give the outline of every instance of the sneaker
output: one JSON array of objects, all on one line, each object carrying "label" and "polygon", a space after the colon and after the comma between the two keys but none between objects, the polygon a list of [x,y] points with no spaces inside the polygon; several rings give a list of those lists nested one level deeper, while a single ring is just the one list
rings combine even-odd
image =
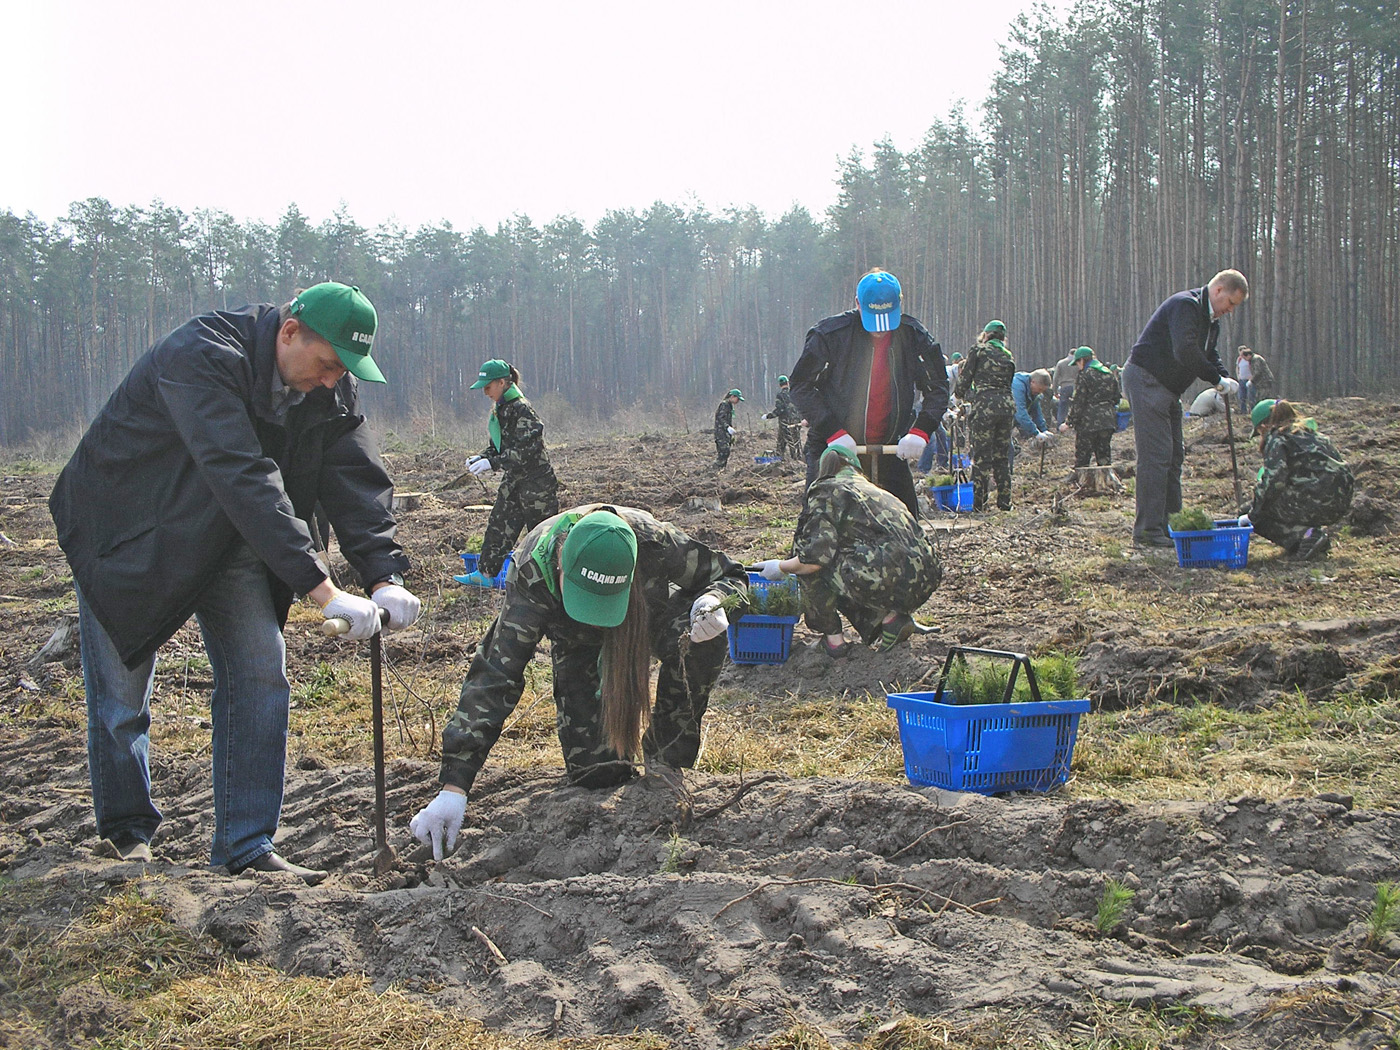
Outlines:
[{"label": "sneaker", "polygon": [[843,640],[841,642],[833,644],[828,640],[827,636],[822,635],[819,642],[822,651],[829,657],[836,659],[843,659],[848,656],[850,649],[850,645]]},{"label": "sneaker", "polygon": [[886,652],[908,639],[915,632],[916,627],[912,617],[905,613],[900,613],[884,625],[879,639],[875,647],[878,652]]},{"label": "sneaker", "polygon": [[109,859],[131,862],[150,863],[153,857],[148,843],[133,836],[120,834],[112,838],[104,838],[93,851],[96,856]]},{"label": "sneaker", "polygon": [[1294,557],[1300,560],[1322,560],[1326,558],[1330,549],[1330,535],[1321,527],[1308,530],[1293,553]]}]

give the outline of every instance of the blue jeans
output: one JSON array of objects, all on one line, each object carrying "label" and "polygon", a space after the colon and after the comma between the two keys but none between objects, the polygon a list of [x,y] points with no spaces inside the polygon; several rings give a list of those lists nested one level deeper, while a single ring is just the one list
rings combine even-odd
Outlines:
[{"label": "blue jeans", "polygon": [[[225,566],[202,592],[195,612],[213,672],[214,686],[211,698],[214,834],[210,860],[213,865],[243,866],[272,851],[282,803],[290,690],[285,669],[285,648],[264,563],[241,541],[230,553]],[[82,663],[87,697],[89,766],[96,821],[100,838],[132,837],[149,842],[163,818],[151,799],[149,763],[150,704],[154,675],[154,655],[132,670],[124,665],[111,639],[78,592]]]}]

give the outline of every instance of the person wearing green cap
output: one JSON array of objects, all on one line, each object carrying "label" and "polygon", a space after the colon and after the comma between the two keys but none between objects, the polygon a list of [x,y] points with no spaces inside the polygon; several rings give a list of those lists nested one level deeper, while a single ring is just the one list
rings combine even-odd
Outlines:
[{"label": "person wearing green cap", "polygon": [[499,573],[510,549],[522,531],[559,512],[558,483],[546,450],[543,423],[519,388],[520,374],[516,368],[497,358],[484,362],[471,389],[480,389],[493,405],[488,425],[490,445],[467,461],[467,470],[477,476],[492,470],[504,471],[482,542],[474,582],[489,586],[491,579]]},{"label": "person wearing green cap", "polygon": [[[93,802],[102,855],[145,860],[162,817],[151,797],[149,750],[150,705],[157,649],[195,615],[214,674],[211,703],[214,830],[210,861],[234,874],[247,870],[290,872],[311,883],[326,873],[289,863],[273,850],[283,791],[289,696],[282,627],[295,594],[314,598],[326,617],[348,620],[350,639],[369,639],[387,613],[389,630],[406,627],[418,617],[420,601],[402,586],[410,564],[396,538],[391,484],[360,411],[356,380],[385,381],[371,355],[377,324],[374,308],[359,289],[330,281],[304,290],[285,306],[259,305],[199,315],[156,343],[133,367],[79,442],[49,498],[58,538],[73,571],[87,700]],[[328,576],[309,525],[319,504],[334,529],[344,554],[370,598],[341,590]]]},{"label": "person wearing green cap", "polygon": [[1000,320],[987,322],[960,369],[956,396],[968,406],[972,463],[973,507],[976,511],[985,510],[989,494],[988,475],[989,467],[997,489],[997,507],[1002,510],[1011,510],[1011,471],[1009,454],[1015,411],[1012,388],[1016,373],[1014,357],[1006,346],[1006,327]]},{"label": "person wearing green cap", "polygon": [[766,419],[778,419],[778,430],[777,451],[780,458],[787,458],[789,454],[795,459],[801,455],[800,444],[800,436],[802,416],[792,400],[789,377],[781,374],[778,378],[779,389],[776,395],[774,409],[762,417]]},{"label": "person wearing green cap", "polygon": [[1118,402],[1122,396],[1119,381],[1112,371],[1098,360],[1092,348],[1082,345],[1071,354],[1073,365],[1078,371],[1066,420],[1060,427],[1061,433],[1073,426],[1075,433],[1075,467],[1089,467],[1091,455],[1099,466],[1110,466],[1112,462],[1111,437],[1116,430]]},{"label": "person wearing green cap", "polygon": [[806,624],[821,635],[820,646],[827,655],[838,659],[849,654],[840,619],[843,613],[866,644],[886,652],[907,639],[917,628],[912,615],[929,597],[942,578],[942,565],[937,551],[899,498],[871,483],[862,473],[856,453],[835,445],[824,453],[795,532],[792,558],[763,561],[761,573],[766,580],[781,580],[786,574],[798,574]]},{"label": "person wearing green cap", "polygon": [[[644,511],[630,507],[592,504],[570,509],[539,524],[516,547],[507,578],[504,606],[479,644],[442,738],[441,792],[412,818],[410,831],[440,859],[454,848],[473,784],[524,689],[526,669],[543,639],[550,638],[558,732],[568,781],[595,789],[616,786],[635,775],[638,759],[665,781],[675,770],[692,767],[700,752],[702,717],[727,652],[727,604],[747,600],[748,578],[743,566]],[[660,660],[653,705],[648,691],[651,656]]]},{"label": "person wearing green cap", "polygon": [[740,390],[732,388],[721,400],[715,412],[713,432],[717,453],[714,469],[719,470],[724,469],[727,464],[736,431],[733,425],[734,406],[745,400]]},{"label": "person wearing green cap", "polygon": [[1268,399],[1255,403],[1250,416],[1263,458],[1251,504],[1239,520],[1240,525],[1252,525],[1256,533],[1283,548],[1292,557],[1303,560],[1319,560],[1327,557],[1332,541],[1325,527],[1339,520],[1349,512],[1354,492],[1354,475],[1331,441],[1319,433],[1313,419],[1300,417],[1290,401]]}]

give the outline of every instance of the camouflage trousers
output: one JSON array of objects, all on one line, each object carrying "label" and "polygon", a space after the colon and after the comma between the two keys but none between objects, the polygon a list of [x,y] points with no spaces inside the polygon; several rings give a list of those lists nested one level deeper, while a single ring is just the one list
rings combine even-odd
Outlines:
[{"label": "camouflage trousers", "polygon": [[500,572],[506,557],[522,532],[559,512],[557,480],[551,468],[519,479],[508,476],[501,482],[484,535],[477,568],[483,575],[494,576]]},{"label": "camouflage trousers", "polygon": [[1089,467],[1091,455],[1099,466],[1108,466],[1112,464],[1111,442],[1114,429],[1102,429],[1088,430],[1078,427],[1075,432],[1075,467]]},{"label": "camouflage trousers", "polygon": [[716,436],[715,441],[717,456],[715,464],[716,470],[726,466],[733,446],[733,441],[732,437],[726,433],[722,436]]},{"label": "camouflage trousers", "polygon": [[1332,524],[1345,516],[1350,509],[1354,487],[1351,474],[1328,474],[1324,482],[1306,485],[1286,486],[1280,494],[1269,499],[1266,509],[1257,517],[1251,509],[1250,516],[1256,534],[1291,552],[1296,549],[1308,529]]},{"label": "camouflage trousers", "polygon": [[880,636],[883,618],[891,612],[913,613],[926,601],[941,580],[942,566],[937,552],[930,545],[920,552],[911,552],[890,544],[877,545],[859,544],[840,553],[836,561],[817,572],[799,576],[805,622],[813,631],[830,635],[841,634],[841,614],[845,616],[867,644],[871,644]]},{"label": "camouflage trousers", "polygon": [[[691,596],[677,594],[663,610],[651,610],[651,652],[660,662],[650,725],[642,740],[644,759],[678,768],[693,768],[701,746],[701,725],[711,691],[727,656],[727,638],[723,635],[702,644],[689,641]],[[553,666],[558,735],[570,781],[585,787],[606,787],[622,783],[636,773],[632,763],[619,756],[606,742],[602,721],[599,649],[596,645],[556,644],[554,648]]]},{"label": "camouflage trousers", "polygon": [[971,480],[973,487],[973,510],[985,510],[989,493],[987,475],[989,467],[995,481],[997,492],[997,506],[1003,510],[1011,509],[1011,468],[1007,452],[1010,445],[1014,417],[1010,415],[980,413],[974,410],[970,418],[969,427],[972,459]]},{"label": "camouflage trousers", "polygon": [[778,426],[777,452],[780,457],[798,459],[802,459],[801,440],[801,423],[790,423],[779,421]]}]

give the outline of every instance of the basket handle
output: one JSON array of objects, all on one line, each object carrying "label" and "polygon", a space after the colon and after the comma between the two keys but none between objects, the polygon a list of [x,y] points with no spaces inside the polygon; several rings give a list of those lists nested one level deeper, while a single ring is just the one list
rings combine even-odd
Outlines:
[{"label": "basket handle", "polygon": [[1033,666],[1026,654],[1009,651],[969,647],[953,646],[948,651],[938,683],[938,687],[934,700],[941,703],[945,683],[955,657],[968,654],[995,658],[1010,659],[1013,664],[1001,703],[1009,704],[1013,695],[1018,671],[1024,667],[1033,702],[1041,703],[1041,696]]}]

